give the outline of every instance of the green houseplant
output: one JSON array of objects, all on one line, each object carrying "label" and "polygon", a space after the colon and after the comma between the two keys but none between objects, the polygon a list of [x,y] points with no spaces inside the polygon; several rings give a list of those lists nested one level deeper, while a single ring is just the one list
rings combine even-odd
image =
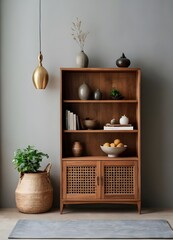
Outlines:
[{"label": "green houseplant", "polygon": [[25,149],[17,149],[15,153],[12,161],[15,167],[20,175],[18,184],[15,193],[16,201],[16,205],[19,211],[25,213],[40,213],[48,211],[51,208],[53,200],[53,189],[50,180],[50,174],[51,164],[49,163],[46,168],[42,171],[39,170],[41,163],[44,157],[49,158],[49,155],[45,153],[39,151],[33,146],[28,145]]},{"label": "green houseplant", "polygon": [[40,163],[42,162],[43,158],[44,157],[49,158],[49,155],[39,151],[33,146],[28,145],[25,149],[16,149],[18,150],[14,153],[14,157],[12,161],[19,173],[32,173],[37,172],[40,167]]},{"label": "green houseplant", "polygon": [[124,98],[118,90],[114,88],[113,87],[110,93],[111,98],[117,100],[119,100]]}]

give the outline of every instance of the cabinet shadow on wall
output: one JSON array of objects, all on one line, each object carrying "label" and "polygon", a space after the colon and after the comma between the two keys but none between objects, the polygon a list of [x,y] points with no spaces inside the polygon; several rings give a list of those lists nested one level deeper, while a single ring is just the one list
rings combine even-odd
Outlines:
[{"label": "cabinet shadow on wall", "polygon": [[147,71],[142,69],[141,94],[141,120],[142,132],[141,136],[142,158],[142,205],[148,207],[164,207],[164,199],[165,191],[168,191],[164,185],[164,178],[165,178],[163,170],[166,166],[165,165],[165,159],[164,138],[165,140],[164,131],[165,124],[164,121],[164,116],[165,112],[163,103],[164,99],[163,88],[164,90],[164,79],[157,73],[153,70],[149,69]]}]

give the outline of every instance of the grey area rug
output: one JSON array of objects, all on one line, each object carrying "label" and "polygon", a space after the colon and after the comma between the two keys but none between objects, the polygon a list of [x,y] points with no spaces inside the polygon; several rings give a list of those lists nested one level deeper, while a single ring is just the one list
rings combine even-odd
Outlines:
[{"label": "grey area rug", "polygon": [[173,239],[173,231],[169,224],[166,220],[67,220],[63,221],[49,220],[19,220],[9,236],[9,239],[88,239],[138,239]]}]

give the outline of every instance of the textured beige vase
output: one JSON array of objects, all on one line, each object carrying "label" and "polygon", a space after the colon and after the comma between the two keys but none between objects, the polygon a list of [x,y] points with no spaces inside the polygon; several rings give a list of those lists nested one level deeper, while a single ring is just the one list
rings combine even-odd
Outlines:
[{"label": "textured beige vase", "polygon": [[15,192],[16,202],[16,206],[20,212],[27,213],[40,213],[48,211],[52,206],[53,198],[53,189],[50,180],[50,165],[48,165],[45,170],[46,171],[35,173],[24,173],[20,178]]},{"label": "textured beige vase", "polygon": [[72,147],[72,151],[74,156],[77,157],[81,156],[82,154],[83,148],[81,143],[77,141],[75,141]]}]

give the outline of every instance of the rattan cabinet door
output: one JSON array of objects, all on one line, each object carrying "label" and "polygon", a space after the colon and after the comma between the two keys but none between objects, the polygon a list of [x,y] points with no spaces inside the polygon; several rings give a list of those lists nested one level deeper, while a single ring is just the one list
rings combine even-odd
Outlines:
[{"label": "rattan cabinet door", "polygon": [[99,162],[95,161],[63,161],[63,199],[70,200],[79,201],[87,201],[100,198],[99,197],[99,183],[98,180],[100,167],[99,169]]},{"label": "rattan cabinet door", "polygon": [[137,200],[138,192],[137,193],[138,188],[137,165],[137,161],[104,161],[101,166],[102,190],[102,198],[105,199],[121,201]]}]

